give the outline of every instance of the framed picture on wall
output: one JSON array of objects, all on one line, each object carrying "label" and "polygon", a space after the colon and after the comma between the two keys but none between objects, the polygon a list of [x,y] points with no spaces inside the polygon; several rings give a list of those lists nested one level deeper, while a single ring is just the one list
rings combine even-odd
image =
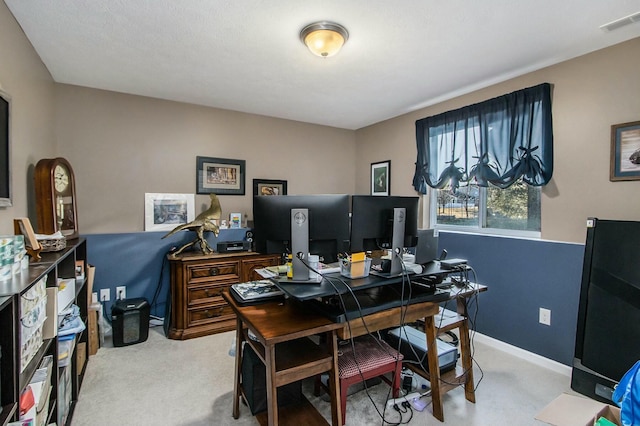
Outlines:
[{"label": "framed picture on wall", "polygon": [[170,231],[179,225],[186,224],[194,220],[195,216],[195,194],[145,193],[145,231]]},{"label": "framed picture on wall", "polygon": [[212,193],[222,195],[245,195],[245,160],[226,159],[220,158],[205,157],[197,156],[197,163],[196,177],[197,181],[197,194],[210,194]]},{"label": "framed picture on wall", "polygon": [[611,126],[611,146],[610,181],[636,180],[640,180],[640,121],[624,123]]},{"label": "framed picture on wall", "polygon": [[371,164],[371,195],[378,196],[386,196],[390,195],[390,160],[374,163]]},{"label": "framed picture on wall", "polygon": [[285,180],[253,179],[253,189],[254,195],[264,196],[281,195],[287,195],[287,181]]}]

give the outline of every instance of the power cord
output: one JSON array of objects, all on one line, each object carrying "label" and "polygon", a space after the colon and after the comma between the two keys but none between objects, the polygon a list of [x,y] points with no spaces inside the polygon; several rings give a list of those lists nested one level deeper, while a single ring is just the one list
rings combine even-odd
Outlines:
[{"label": "power cord", "polygon": [[[386,351],[386,348],[382,345],[378,339],[369,329],[364,317],[360,303],[353,290],[345,281],[340,278],[322,276],[322,279],[331,285],[339,299],[341,308],[346,320],[349,336],[353,335],[350,322],[347,317],[347,311],[345,302],[341,292],[334,281],[343,285],[345,289],[349,292],[357,307],[359,315],[368,336],[372,337],[379,346]],[[362,380],[365,392],[372,404],[381,419],[383,425],[386,424],[393,426],[398,426],[403,424],[401,415],[400,422],[392,422],[386,419],[386,410],[387,406],[386,402],[390,398],[391,387],[384,404],[384,409],[381,413],[369,391],[364,375],[355,356],[356,350],[354,339],[352,336],[349,340],[359,374]],[[300,259],[303,264],[310,270],[314,272],[319,273],[307,263],[304,259]],[[401,361],[396,356],[396,363]],[[388,354],[393,357],[393,354]]]}]

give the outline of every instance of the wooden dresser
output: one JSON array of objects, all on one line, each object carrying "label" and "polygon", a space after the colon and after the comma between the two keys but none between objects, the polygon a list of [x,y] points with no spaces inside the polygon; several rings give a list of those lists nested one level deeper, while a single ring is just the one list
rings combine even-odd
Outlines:
[{"label": "wooden dresser", "polygon": [[278,265],[280,261],[280,255],[266,255],[250,252],[206,255],[195,253],[183,253],[177,256],[168,255],[171,273],[171,311],[169,333],[169,338],[182,340],[236,329],[236,315],[220,295],[232,284],[262,278],[254,271],[259,268]]}]

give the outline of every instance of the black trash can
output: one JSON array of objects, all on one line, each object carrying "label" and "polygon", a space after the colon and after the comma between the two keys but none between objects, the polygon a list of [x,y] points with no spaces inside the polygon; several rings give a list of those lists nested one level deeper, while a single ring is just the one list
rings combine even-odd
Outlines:
[{"label": "black trash can", "polygon": [[132,298],[130,299],[121,299],[116,301],[111,308],[113,337],[113,343],[114,347],[118,347],[130,345],[147,341],[149,329],[150,307],[148,301],[144,298]]}]

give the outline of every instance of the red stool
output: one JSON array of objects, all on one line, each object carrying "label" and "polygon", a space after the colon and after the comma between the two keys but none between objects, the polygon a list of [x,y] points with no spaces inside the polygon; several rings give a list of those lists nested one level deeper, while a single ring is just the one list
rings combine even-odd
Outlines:
[{"label": "red stool", "polygon": [[[342,411],[342,423],[345,424],[347,391],[350,386],[379,376],[392,387],[392,391],[394,399],[399,396],[403,355],[383,341],[367,335],[354,339],[353,347],[350,343],[340,346],[338,359],[340,390]],[[317,377],[316,382],[316,393],[319,393],[319,386],[326,387]],[[392,374],[390,379],[385,376],[388,372]],[[353,348],[355,346],[355,354]]]}]

